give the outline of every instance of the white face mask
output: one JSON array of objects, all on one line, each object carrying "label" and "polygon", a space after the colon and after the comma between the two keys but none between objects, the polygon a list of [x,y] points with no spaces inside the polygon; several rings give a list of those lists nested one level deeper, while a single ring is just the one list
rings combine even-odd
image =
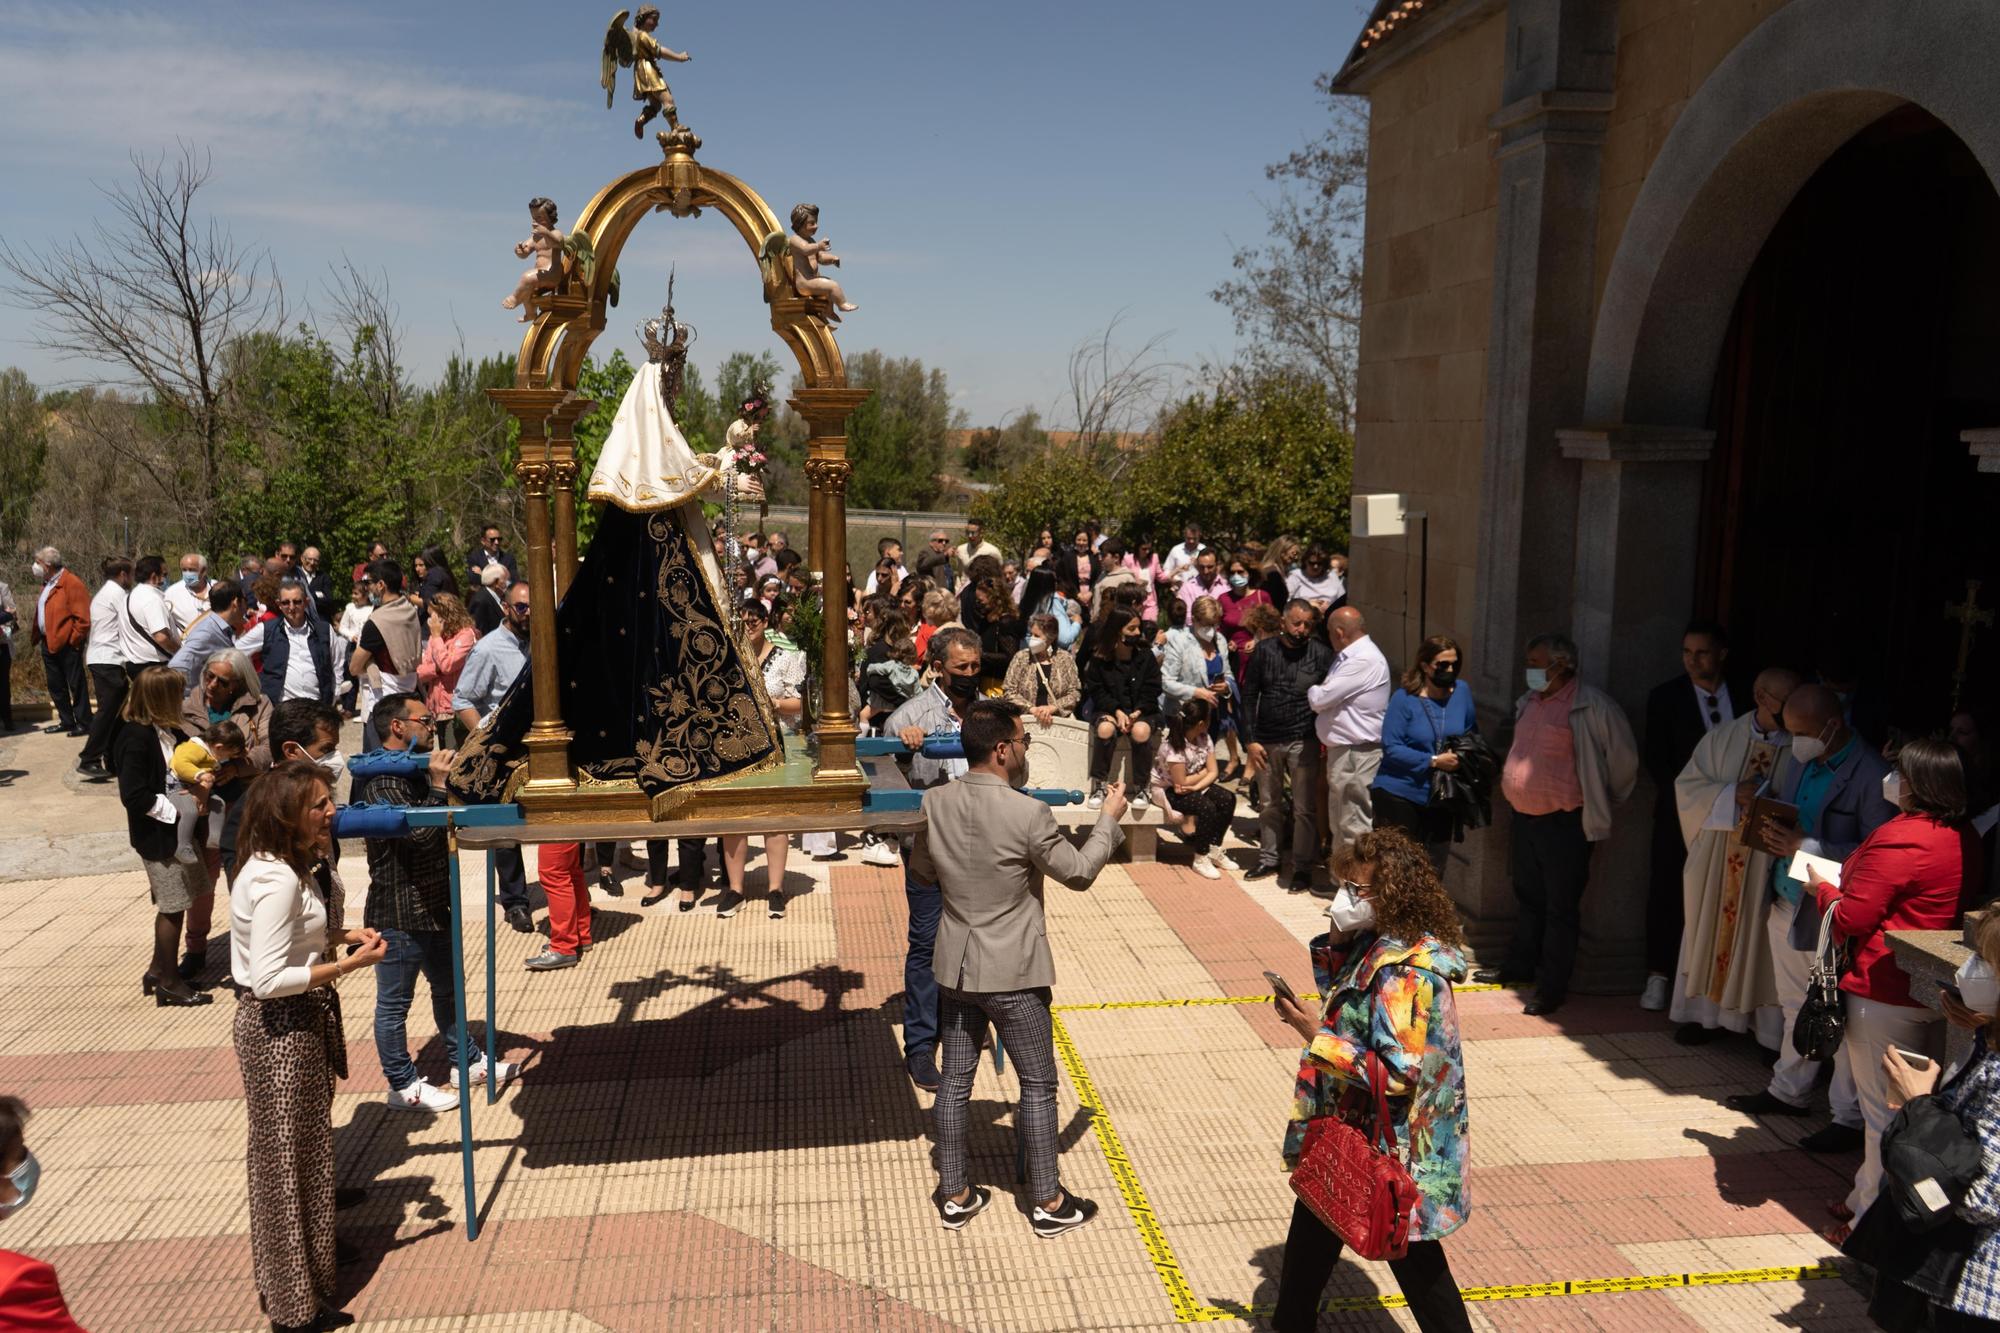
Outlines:
[{"label": "white face mask", "polygon": [[1216,636],[1216,627],[1208,625],[1198,625],[1194,627],[1194,635],[1204,644],[1213,642]]},{"label": "white face mask", "polygon": [[1047,649],[1048,643],[1046,639],[1040,636],[1030,636],[1027,641],[1027,649],[1031,655],[1039,655]]},{"label": "white face mask", "polygon": [[37,561],[31,565],[31,570],[32,576],[38,580],[46,580],[47,576],[47,571],[45,566],[41,562]]},{"label": "white face mask", "polygon": [[1981,956],[1975,954],[1962,963],[1954,975],[1954,981],[1967,1008],[1977,1013],[1992,1015],[2000,1005],[2000,980]]},{"label": "white face mask", "polygon": [[1348,932],[1371,927],[1375,921],[1375,911],[1372,901],[1360,898],[1348,887],[1343,885],[1337,892],[1328,910],[1328,914],[1334,927],[1339,931]]},{"label": "white face mask", "polygon": [[1527,688],[1530,692],[1539,693],[1545,691],[1549,683],[1547,670],[1542,668],[1530,668],[1525,669],[1525,680]]},{"label": "white face mask", "polygon": [[22,1163],[6,1177],[18,1195],[12,1203],[0,1205],[0,1218],[5,1218],[19,1212],[29,1204],[35,1194],[41,1174],[40,1163],[32,1151],[26,1151]]},{"label": "white face mask", "polygon": [[1891,805],[1900,809],[1903,795],[1903,786],[1902,777],[1899,771],[1893,770],[1883,775],[1881,789],[1884,800]]},{"label": "white face mask", "polygon": [[1826,752],[1826,742],[1817,736],[1793,736],[1790,743],[1793,756],[1799,763],[1810,763],[1822,757]]}]

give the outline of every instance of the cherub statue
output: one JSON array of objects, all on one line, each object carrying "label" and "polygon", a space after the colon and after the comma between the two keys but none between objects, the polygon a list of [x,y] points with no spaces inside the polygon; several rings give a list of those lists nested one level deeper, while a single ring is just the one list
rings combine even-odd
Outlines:
[{"label": "cherub statue", "polygon": [[629,11],[619,10],[606,30],[601,65],[601,85],[606,93],[608,109],[612,106],[618,66],[633,68],[633,97],[644,104],[633,126],[635,138],[643,138],[644,126],[656,115],[664,115],[671,131],[681,130],[674,98],[659,69],[658,61],[689,62],[692,54],[666,49],[653,35],[661,20],[658,7],[647,3],[638,9],[629,32],[625,26]]},{"label": "cherub statue", "polygon": [[[830,252],[830,241],[817,238],[820,211],[817,205],[801,202],[790,211],[794,235],[789,239],[793,258],[795,290],[803,297],[830,301],[836,312],[851,312],[859,307],[848,301],[840,282],[820,275],[821,265],[839,267],[840,259]],[[840,323],[838,313],[829,315],[829,322]]]},{"label": "cherub statue", "polygon": [[537,314],[535,296],[554,290],[560,283],[566,236],[557,228],[558,212],[554,200],[538,196],[529,201],[531,231],[528,238],[516,244],[514,252],[518,258],[534,260],[533,266],[523,273],[516,289],[501,302],[504,309],[521,308],[520,322],[528,322]]}]

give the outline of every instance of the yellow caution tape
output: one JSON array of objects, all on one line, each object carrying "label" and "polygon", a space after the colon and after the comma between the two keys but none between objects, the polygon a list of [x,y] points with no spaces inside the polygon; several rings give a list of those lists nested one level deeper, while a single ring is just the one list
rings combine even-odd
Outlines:
[{"label": "yellow caution tape", "polygon": [[[1178,1322],[1186,1324],[1269,1316],[1275,1307],[1223,1301],[1209,1303],[1199,1300],[1168,1239],[1103,1102],[1060,1015],[1065,1012],[1267,1003],[1274,997],[1264,996],[1070,1004],[1052,1006],[1053,1039],[1057,1055],[1070,1077],[1082,1108],[1089,1114],[1093,1132],[1126,1209],[1136,1227]],[[1461,1288],[1460,1295],[1465,1301],[1528,1299],[1666,1289],[1808,1281],[1846,1276],[1844,1268],[1836,1263],[1709,1272],[1643,1275]],[[1330,1298],[1321,1304],[1322,1311],[1346,1312],[1406,1307],[1407,1301],[1399,1294]],[[1496,990],[1502,987],[1489,985],[1456,988]]]},{"label": "yellow caution tape", "polygon": [[[1235,1006],[1271,1003],[1275,997],[1270,994],[1223,997],[1193,997],[1162,999],[1068,1003],[1051,1005],[1051,1013],[1084,1012],[1213,1006]],[[1491,983],[1468,983],[1452,986],[1454,993],[1466,993],[1496,991],[1513,988]],[[1305,999],[1320,999],[1317,992],[1305,992],[1299,997]]]}]

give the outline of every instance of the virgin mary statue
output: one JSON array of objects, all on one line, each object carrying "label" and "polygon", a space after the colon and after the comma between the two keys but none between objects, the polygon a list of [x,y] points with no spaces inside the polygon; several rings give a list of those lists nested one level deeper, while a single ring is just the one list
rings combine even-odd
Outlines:
[{"label": "virgin mary statue", "polygon": [[[671,305],[642,331],[649,355],[623,398],[585,496],[605,504],[583,562],[556,611],[561,717],[573,736],[569,752],[581,787],[634,784],[650,798],[653,819],[665,819],[679,802],[701,788],[776,766],[782,755],[779,727],[759,674],[747,670],[726,610],[726,595],[699,497],[736,482],[731,454],[696,455],[670,416],[683,370],[691,330],[673,321]],[[460,749],[451,774],[450,791],[466,803],[509,801],[525,778],[525,738],[532,719],[531,670],[525,665],[500,704]]]}]

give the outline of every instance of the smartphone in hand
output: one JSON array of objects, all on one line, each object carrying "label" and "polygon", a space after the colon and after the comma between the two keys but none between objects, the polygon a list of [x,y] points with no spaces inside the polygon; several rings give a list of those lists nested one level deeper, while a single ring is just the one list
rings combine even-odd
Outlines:
[{"label": "smartphone in hand", "polygon": [[1931,1059],[1926,1055],[1915,1053],[1899,1047],[1892,1047],[1905,1064],[1915,1071],[1920,1072],[1928,1071],[1932,1065]]},{"label": "smartphone in hand", "polygon": [[1273,995],[1286,999],[1303,1011],[1305,1007],[1284,977],[1272,971],[1265,970],[1263,974],[1273,989]]}]

